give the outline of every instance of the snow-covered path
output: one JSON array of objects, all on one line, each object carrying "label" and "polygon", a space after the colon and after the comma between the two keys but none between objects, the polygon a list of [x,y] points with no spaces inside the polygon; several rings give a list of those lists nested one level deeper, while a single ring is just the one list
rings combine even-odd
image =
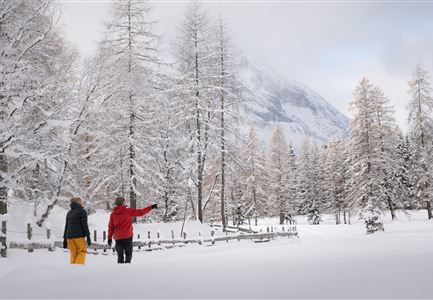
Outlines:
[{"label": "snow-covered path", "polygon": [[431,275],[433,270],[433,222],[419,221],[415,222],[397,222],[386,225],[386,232],[367,236],[362,225],[340,225],[299,226],[300,239],[279,239],[266,243],[255,243],[248,241],[220,243],[212,247],[189,245],[185,247],[160,251],[134,253],[133,265],[116,265],[114,255],[90,255],[86,266],[68,266],[68,254],[60,250],[53,253],[40,251],[30,254],[19,250],[10,251],[8,260],[0,260],[0,298],[62,298],[66,297],[83,298],[301,298],[429,298],[433,296]]}]

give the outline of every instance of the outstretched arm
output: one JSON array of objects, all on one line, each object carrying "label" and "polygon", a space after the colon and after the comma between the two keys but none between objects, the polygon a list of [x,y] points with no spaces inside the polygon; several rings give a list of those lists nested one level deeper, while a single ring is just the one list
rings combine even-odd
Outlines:
[{"label": "outstretched arm", "polygon": [[135,217],[144,216],[144,215],[149,213],[152,209],[152,206],[148,206],[150,207],[143,208],[141,209],[127,208],[127,212],[131,217]]}]

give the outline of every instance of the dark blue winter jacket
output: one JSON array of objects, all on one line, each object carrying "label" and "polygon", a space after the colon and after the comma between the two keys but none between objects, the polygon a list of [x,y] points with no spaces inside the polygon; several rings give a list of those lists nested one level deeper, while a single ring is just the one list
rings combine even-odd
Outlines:
[{"label": "dark blue winter jacket", "polygon": [[64,238],[67,239],[77,238],[90,236],[90,234],[88,226],[87,213],[82,206],[72,201],[71,205],[71,210],[69,210],[66,217],[66,221],[64,233]]}]

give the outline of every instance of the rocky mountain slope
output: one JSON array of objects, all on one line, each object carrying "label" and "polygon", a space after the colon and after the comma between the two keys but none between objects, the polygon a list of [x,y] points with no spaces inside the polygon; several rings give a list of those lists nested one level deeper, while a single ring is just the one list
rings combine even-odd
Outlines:
[{"label": "rocky mountain slope", "polygon": [[348,117],[341,113],[316,92],[301,83],[287,80],[275,72],[264,60],[257,56],[250,55],[240,52],[238,56],[238,73],[239,79],[243,85],[243,117],[245,126],[254,125],[261,139],[265,144],[269,141],[273,126],[279,122],[285,129],[287,136],[287,141],[291,141],[295,146],[299,146],[307,135],[321,144],[326,142],[333,136],[346,137],[346,131],[349,121]]}]

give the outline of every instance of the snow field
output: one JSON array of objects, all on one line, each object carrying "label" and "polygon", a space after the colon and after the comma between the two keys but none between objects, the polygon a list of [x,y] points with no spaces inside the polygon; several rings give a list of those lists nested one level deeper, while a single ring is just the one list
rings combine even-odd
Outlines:
[{"label": "snow field", "polygon": [[[352,225],[332,225],[332,217],[326,219],[323,225],[304,225],[303,218],[298,218],[298,229],[300,238],[279,238],[266,243],[256,243],[249,241],[218,243],[213,247],[194,245],[152,252],[134,252],[132,265],[116,265],[116,255],[88,255],[86,266],[72,266],[68,264],[68,253],[60,249],[50,253],[43,249],[30,254],[21,250],[9,250],[9,258],[0,260],[0,298],[60,298],[64,297],[83,298],[285,298],[431,298],[431,274],[433,270],[433,222],[425,220],[424,212],[413,212],[410,219],[400,214],[398,221],[390,222],[385,218],[385,231],[367,235],[363,223],[354,220]],[[264,228],[272,224],[272,219],[262,220]]]}]

